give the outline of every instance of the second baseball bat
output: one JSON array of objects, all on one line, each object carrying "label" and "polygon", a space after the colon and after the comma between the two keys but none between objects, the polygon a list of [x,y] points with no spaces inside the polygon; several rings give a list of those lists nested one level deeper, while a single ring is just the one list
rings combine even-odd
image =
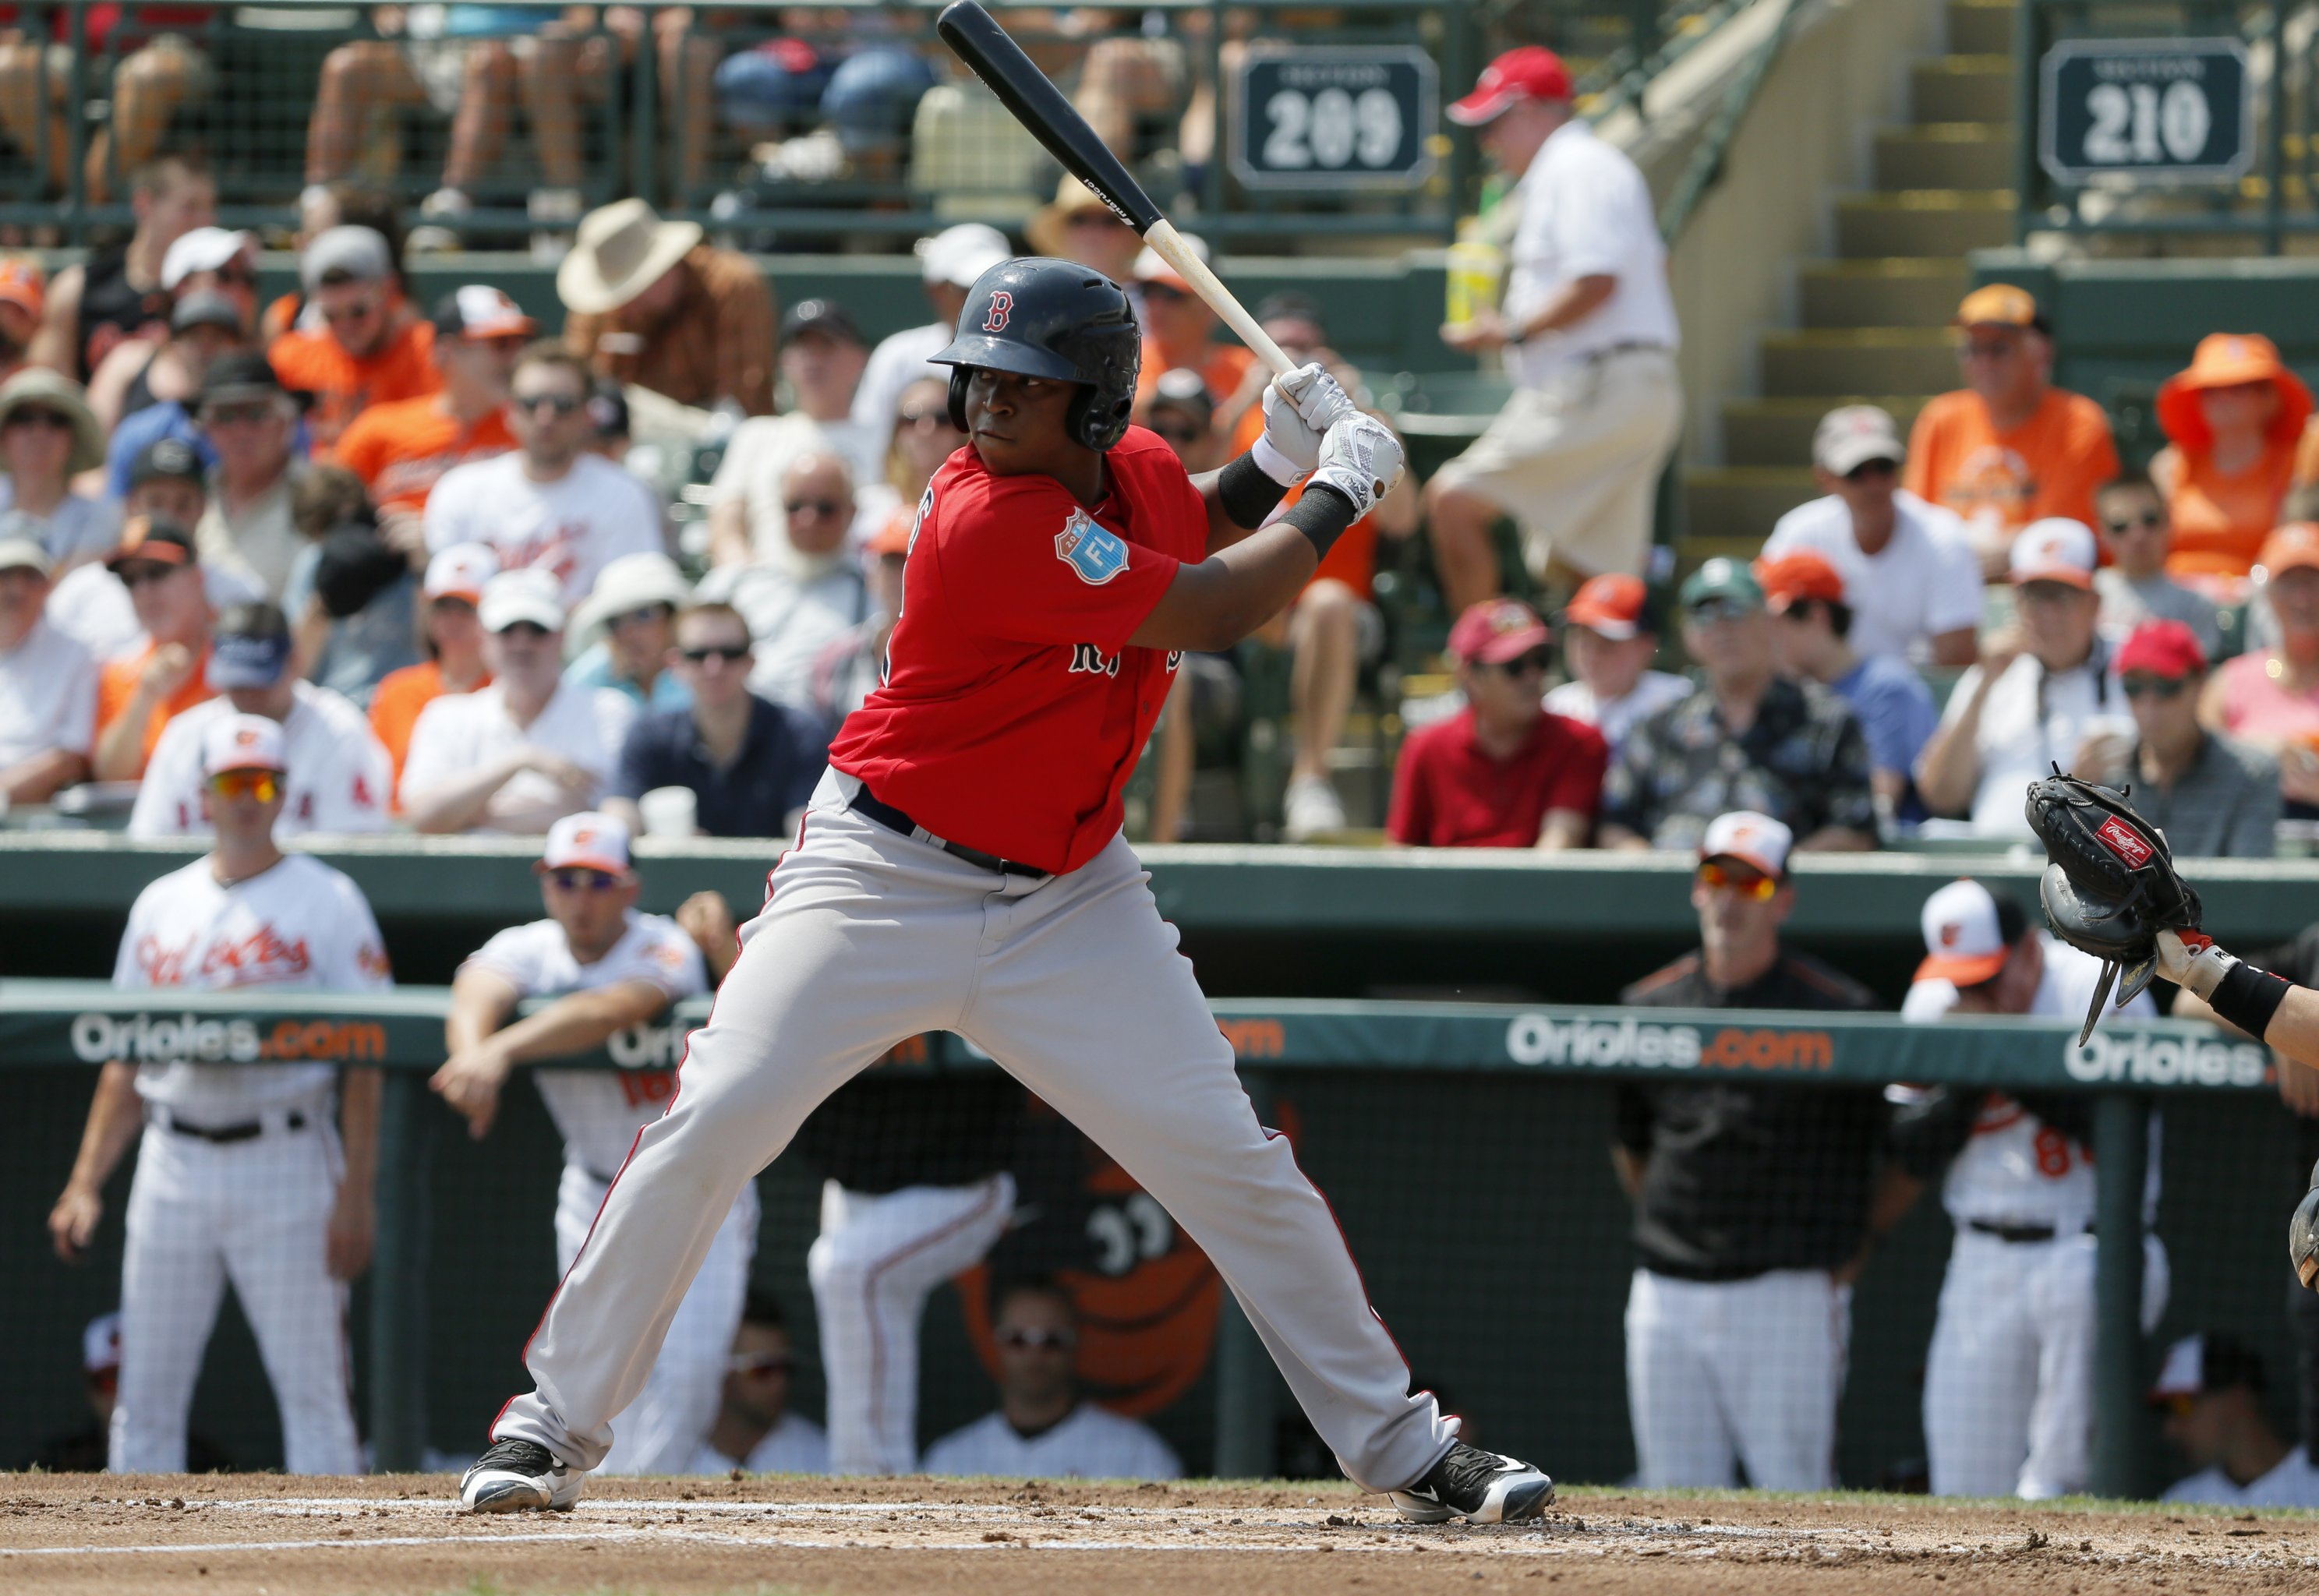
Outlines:
[{"label": "second baseball bat", "polygon": [[937,17],[938,34],[1037,140],[1162,257],[1277,375],[1294,369],[1294,364],[1173,227],[1121,162],[1063,95],[977,0],[954,0]]}]

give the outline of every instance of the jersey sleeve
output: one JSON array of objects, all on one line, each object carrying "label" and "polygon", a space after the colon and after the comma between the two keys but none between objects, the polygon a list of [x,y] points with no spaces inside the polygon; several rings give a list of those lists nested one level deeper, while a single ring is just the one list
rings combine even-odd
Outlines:
[{"label": "jersey sleeve", "polygon": [[117,951],[112,983],[117,988],[141,989],[153,984],[136,954],[137,944],[151,931],[153,894],[169,879],[166,877],[143,889],[132,905]]},{"label": "jersey sleeve", "polygon": [[167,724],[145,771],[126,829],[129,836],[156,838],[185,835],[194,830],[202,818],[199,812],[201,780],[199,771],[200,717],[177,716]]},{"label": "jersey sleeve", "polygon": [[383,940],[367,900],[354,882],[341,875],[338,880],[340,899],[333,968],[326,973],[326,985],[331,989],[354,991],[388,989],[394,986]]},{"label": "jersey sleeve", "polygon": [[672,1001],[702,994],[708,989],[705,961],[691,936],[672,921],[651,915],[644,921],[651,934],[639,939],[618,972],[618,979],[645,982],[661,988]]},{"label": "jersey sleeve", "polygon": [[934,570],[952,626],[1018,644],[1092,645],[1106,654],[1120,651],[1173,582],[1179,560],[1104,527],[1057,482],[1048,477],[981,478],[937,484],[933,496],[939,526],[932,546]]},{"label": "jersey sleeve", "polygon": [[376,410],[356,417],[323,456],[325,462],[337,464],[355,473],[368,487],[374,488],[385,457],[386,431],[378,422]]},{"label": "jersey sleeve", "polygon": [[536,930],[539,922],[501,929],[462,963],[461,969],[473,966],[503,978],[522,996],[534,996],[542,984],[540,941]]},{"label": "jersey sleeve", "polygon": [[474,476],[466,467],[455,467],[437,482],[428,499],[421,520],[427,547],[431,555],[460,543],[474,540],[467,529],[470,518],[468,509]]}]

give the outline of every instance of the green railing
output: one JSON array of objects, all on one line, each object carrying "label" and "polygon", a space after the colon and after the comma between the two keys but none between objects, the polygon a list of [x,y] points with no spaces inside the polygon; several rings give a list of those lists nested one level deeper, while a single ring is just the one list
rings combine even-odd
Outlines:
[{"label": "green railing", "polygon": [[[140,31],[92,38],[88,6],[52,0],[18,7],[17,39],[51,42],[37,75],[24,42],[4,68],[43,78],[50,114],[32,116],[31,94],[1,130],[22,158],[0,175],[0,223],[43,230],[60,245],[131,221],[125,172],[152,148],[202,148],[216,167],[226,221],[287,232],[307,183],[341,178],[391,191],[414,208],[454,176],[470,208],[426,219],[476,248],[525,242],[539,189],[573,187],[586,205],[634,193],[759,249],[895,244],[947,221],[979,219],[1017,230],[1060,174],[934,39],[934,0],[838,0],[804,11],[758,1],[701,8],[693,25],[663,24],[668,0],[599,10],[595,29],[566,34],[558,4],[447,8],[483,14],[483,32],[416,38],[405,31],[442,8],[362,6],[312,0],[223,7],[158,44]],[[1433,105],[1465,90],[1493,50],[1518,42],[1548,42],[1569,56],[1592,113],[1638,102],[1645,84],[1748,4],[1741,0],[1348,0],[1324,8],[1205,0],[1103,0],[1071,11],[1007,13],[1027,49],[1084,106],[1108,95],[1138,176],[1173,212],[1239,248],[1298,248],[1315,239],[1367,235],[1442,240],[1478,192],[1472,139],[1441,122]],[[1390,45],[1421,52],[1439,77],[1432,102],[1404,101],[1395,116],[1433,116],[1413,131],[1425,169],[1403,182],[1247,187],[1233,168],[1241,63],[1270,50]],[[824,82],[838,60],[886,47],[922,60],[932,97],[905,92],[890,122],[868,114],[858,140],[817,134]],[[730,116],[735,72],[757,81],[759,120]],[[855,82],[849,104],[888,104]],[[792,52],[770,68],[756,53],[771,44]]]},{"label": "green railing", "polygon": [[[1340,1095],[1365,1078],[1502,1078],[1529,1095],[1553,1084],[1718,1078],[1803,1089],[1894,1081],[2095,1094],[2098,1321],[2095,1491],[2125,1497],[2151,1490],[2140,1301],[2150,1107],[2197,1099],[2247,1099],[2271,1087],[2266,1051],[2201,1026],[2168,1023],[2112,1025],[2079,1050],[2069,1023],[1990,1020],[1909,1026],[1888,1015],[1470,1005],[1268,1001],[1214,1005],[1259,1111],[1301,1082]],[[429,1238],[427,1075],[440,1062],[447,990],[413,987],[361,996],[283,993],[122,992],[103,982],[0,983],[0,1059],[23,1080],[103,1062],[321,1058],[388,1072],[380,1155],[379,1230],[369,1291],[369,1427],[381,1469],[415,1467],[427,1441],[429,1260],[441,1267],[441,1237]],[[1214,1354],[1214,1469],[1230,1476],[1272,1473],[1275,1411],[1282,1397],[1256,1336],[1230,1309]],[[1536,1188],[1480,1193],[1460,1158],[1435,1158],[1376,1175],[1403,1186],[1399,1209],[1429,1180],[1455,1184],[1470,1202],[1536,1212],[1539,1246],[1575,1244],[1544,1231],[1577,1174],[1545,1172]],[[692,1002],[664,1024],[614,1038],[607,1052],[569,1062],[597,1068],[665,1068],[706,1004]],[[911,1062],[882,1066],[901,1072],[988,1068],[981,1056],[944,1032]],[[1458,1285],[1468,1314],[1486,1303],[1510,1303],[1485,1273],[1466,1273]],[[20,1337],[34,1317],[28,1288],[11,1314]],[[1340,1189],[1338,1197],[1367,1204],[1379,1194]],[[2243,1216],[2257,1230],[2282,1213]],[[1854,1381],[1872,1375],[1855,1357]]]}]

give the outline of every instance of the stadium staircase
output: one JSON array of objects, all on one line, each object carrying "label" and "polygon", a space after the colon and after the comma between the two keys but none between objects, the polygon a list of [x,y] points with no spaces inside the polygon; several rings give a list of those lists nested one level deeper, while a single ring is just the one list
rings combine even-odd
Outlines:
[{"label": "stadium staircase", "polygon": [[1717,555],[1753,555],[1780,514],[1816,494],[1808,461],[1817,419],[1836,404],[1865,399],[1888,408],[1905,428],[1926,397],[1957,383],[1945,324],[1967,287],[1966,252],[2012,242],[2015,65],[2010,52],[2016,9],[2010,0],[1949,0],[1946,9],[1947,52],[1912,62],[1908,85],[1910,122],[1878,128],[1873,140],[1873,191],[1836,195],[1829,237],[1836,256],[1798,263],[1795,329],[1766,332],[1760,338],[1758,393],[1726,402],[1722,414],[1722,464],[1692,466],[1684,473],[1685,517],[1680,564],[1686,568]]}]

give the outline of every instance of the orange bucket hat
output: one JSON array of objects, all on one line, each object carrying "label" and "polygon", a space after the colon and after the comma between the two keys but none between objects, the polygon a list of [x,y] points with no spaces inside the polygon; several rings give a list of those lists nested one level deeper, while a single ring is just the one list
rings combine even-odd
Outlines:
[{"label": "orange bucket hat", "polygon": [[2212,334],[2199,340],[2190,367],[2169,378],[2160,388],[2155,408],[2162,430],[2172,442],[2188,448],[2204,448],[2214,441],[2197,396],[2201,390],[2267,381],[2273,384],[2280,399],[2268,432],[2273,442],[2290,443],[2299,436],[2314,406],[2311,390],[2284,365],[2273,342],[2259,334]]}]

